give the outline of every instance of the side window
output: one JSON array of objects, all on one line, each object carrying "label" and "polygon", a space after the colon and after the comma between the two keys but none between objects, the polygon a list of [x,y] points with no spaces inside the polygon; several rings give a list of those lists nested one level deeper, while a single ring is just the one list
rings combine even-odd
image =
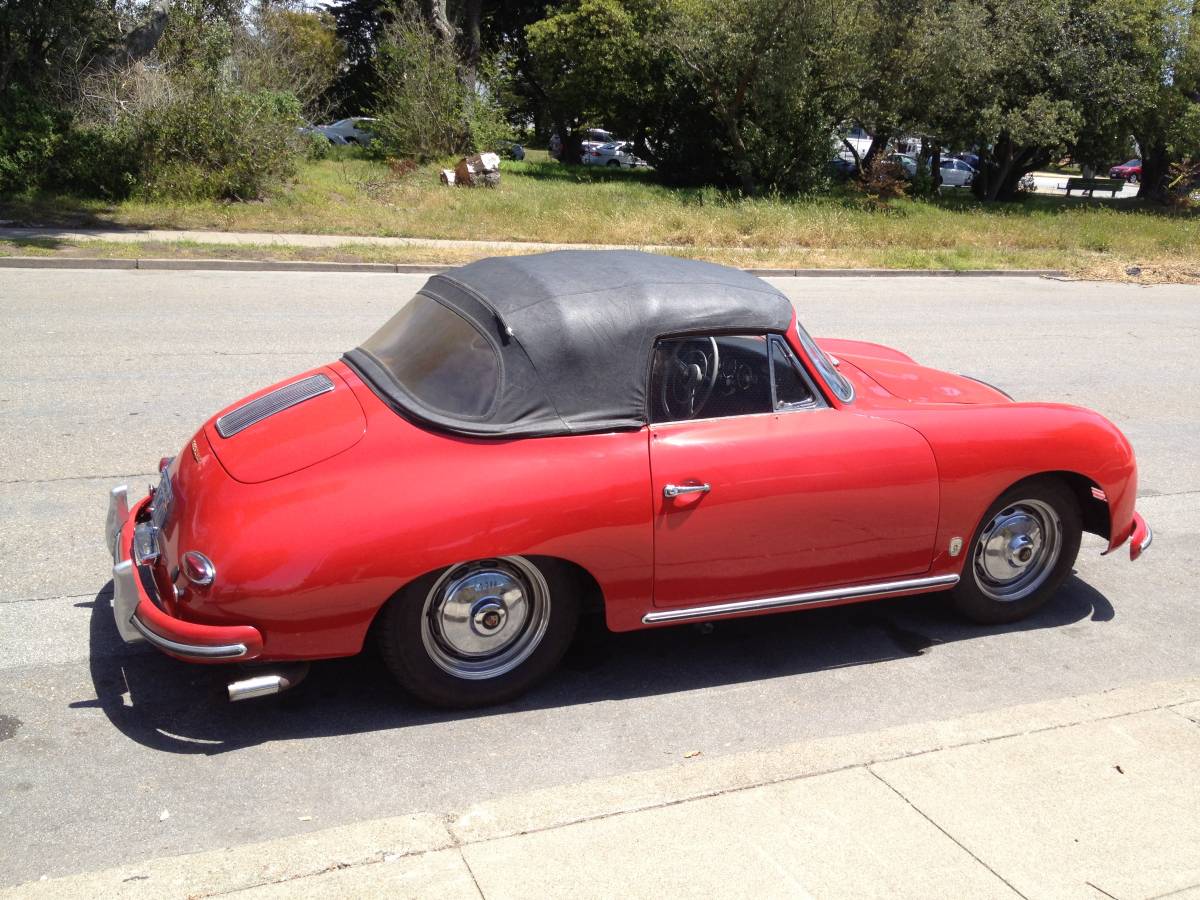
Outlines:
[{"label": "side window", "polygon": [[816,395],[808,380],[802,372],[799,364],[790,350],[782,340],[774,338],[770,340],[771,348],[771,360],[774,389],[774,408],[779,411],[793,409],[810,408],[818,404]]},{"label": "side window", "polygon": [[651,422],[658,423],[765,413],[772,410],[772,386],[768,340],[765,335],[692,336],[661,340],[656,347],[651,369],[649,408]]}]

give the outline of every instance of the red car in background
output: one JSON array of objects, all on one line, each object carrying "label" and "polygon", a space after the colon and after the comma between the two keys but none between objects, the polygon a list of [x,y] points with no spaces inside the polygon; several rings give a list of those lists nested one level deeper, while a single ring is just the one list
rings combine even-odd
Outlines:
[{"label": "red car in background", "polygon": [[624,251],[566,252],[483,260],[434,277],[373,336],[341,359],[241,400],[205,423],[175,457],[162,460],[159,486],[131,505],[124,485],[111,492],[106,536],[114,559],[114,612],[120,634],[191,662],[255,663],[228,685],[231,699],[277,692],[294,682],[305,661],[357,654],[370,636],[401,685],[427,703],[463,707],[510,700],[549,672],[567,649],[582,608],[596,607],[615,632],[944,591],[965,616],[982,623],[1013,622],[1046,604],[1072,569],[1084,530],[1103,536],[1110,552],[1128,541],[1135,560],[1151,542],[1151,531],[1135,511],[1136,469],[1131,445],[1113,424],[1090,410],[1052,403],[1018,402],[982,381],[921,366],[897,350],[866,342],[811,339],[783,293],[747,273],[702,262]]},{"label": "red car in background", "polygon": [[1140,159],[1132,159],[1124,163],[1111,168],[1109,174],[1109,178],[1118,178],[1123,179],[1131,183],[1137,183],[1140,179],[1142,171],[1142,163]]}]

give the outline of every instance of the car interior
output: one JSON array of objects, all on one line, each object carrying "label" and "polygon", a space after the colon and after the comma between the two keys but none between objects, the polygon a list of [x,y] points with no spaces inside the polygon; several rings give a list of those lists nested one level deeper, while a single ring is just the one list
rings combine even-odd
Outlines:
[{"label": "car interior", "polygon": [[782,337],[763,335],[697,335],[661,340],[656,346],[651,377],[650,420],[655,423],[745,415],[820,406],[820,398]]}]

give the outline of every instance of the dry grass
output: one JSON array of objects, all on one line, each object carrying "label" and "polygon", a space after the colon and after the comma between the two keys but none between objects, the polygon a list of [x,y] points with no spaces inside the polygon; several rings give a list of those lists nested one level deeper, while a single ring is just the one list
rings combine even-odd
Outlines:
[{"label": "dry grass", "polygon": [[[398,179],[384,165],[354,156],[306,164],[295,184],[262,203],[106,204],[60,196],[27,198],[0,204],[0,218],[27,224],[281,232],[588,243],[666,245],[670,252],[751,267],[868,267],[914,269],[1055,268],[1088,277],[1193,280],[1200,278],[1200,216],[1144,208],[1138,201],[1035,197],[1018,204],[984,206],[960,191],[934,202],[900,200],[881,211],[864,208],[857,199],[840,194],[809,198],[737,198],[713,189],[675,189],[656,184],[648,173],[565,167],[542,158],[504,165],[503,183],[494,190],[446,189],[436,181],[437,166],[426,166]],[[169,251],[207,256],[441,262],[460,262],[479,253],[427,248],[344,247],[310,250],[276,247],[222,247],[199,244]],[[89,245],[89,252],[126,256],[152,256],[144,245]],[[1141,277],[1126,273],[1140,267]]]}]

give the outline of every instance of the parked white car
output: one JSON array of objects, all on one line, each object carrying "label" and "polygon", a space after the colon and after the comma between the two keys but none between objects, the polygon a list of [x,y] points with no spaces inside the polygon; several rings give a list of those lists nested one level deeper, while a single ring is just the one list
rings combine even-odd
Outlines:
[{"label": "parked white car", "polygon": [[940,162],[940,170],[943,186],[964,187],[971,185],[977,171],[967,163],[961,160],[952,158],[942,158]]},{"label": "parked white car", "polygon": [[375,138],[370,126],[376,119],[367,117],[350,117],[335,122],[329,125],[320,125],[315,127],[316,131],[324,135],[334,144],[356,144],[365,146]]},{"label": "parked white car", "polygon": [[[581,148],[582,156],[586,156],[589,151],[605,144],[616,142],[621,143],[612,133],[602,129],[594,128],[585,130],[582,134]],[[551,157],[559,160],[562,150],[562,137],[557,133],[553,133],[550,139],[548,147]]]},{"label": "parked white car", "polygon": [[614,141],[584,149],[581,162],[586,165],[600,165],[617,168],[621,167],[630,168],[649,166],[648,163],[633,154],[633,145],[627,142]]},{"label": "parked white car", "polygon": [[860,160],[869,151],[873,138],[866,130],[859,126],[855,126],[844,134],[836,134],[834,140],[836,154],[852,160],[852,155],[847,148],[847,144],[852,145]]}]

